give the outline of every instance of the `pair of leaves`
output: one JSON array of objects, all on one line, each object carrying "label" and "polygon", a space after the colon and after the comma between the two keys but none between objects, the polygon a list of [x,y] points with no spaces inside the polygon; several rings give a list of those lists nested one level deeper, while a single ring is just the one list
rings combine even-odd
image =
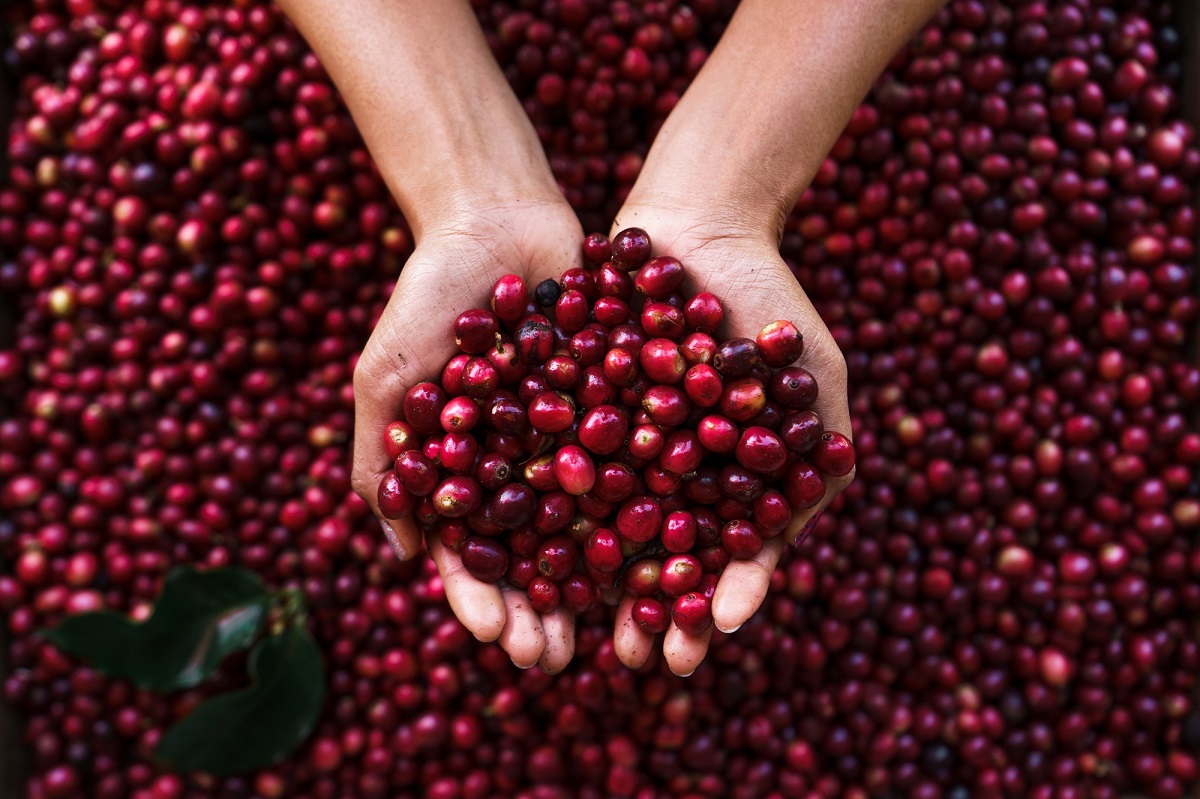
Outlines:
[{"label": "pair of leaves", "polygon": [[169,574],[150,618],[138,624],[124,615],[105,610],[66,617],[58,627],[43,634],[60,649],[85,660],[110,677],[124,677],[142,688],[159,691],[194,687],[212,674],[225,656],[248,648],[260,634],[273,597],[256,575],[238,568],[201,572],[185,567]]},{"label": "pair of leaves", "polygon": [[[87,661],[109,676],[129,679],[140,687],[160,691],[194,687],[212,674],[227,655],[250,648],[260,636],[276,598],[252,572],[233,568],[200,572],[186,567],[170,573],[150,618],[138,624],[123,615],[105,611],[70,616],[44,636],[61,649]],[[181,771],[201,771],[220,776],[247,772],[276,763],[307,738],[315,725],[324,696],[324,674],[319,649],[311,635],[301,624],[294,624],[260,640],[250,652],[248,666],[252,680],[250,687],[208,699],[164,733],[155,755],[166,764]]]}]

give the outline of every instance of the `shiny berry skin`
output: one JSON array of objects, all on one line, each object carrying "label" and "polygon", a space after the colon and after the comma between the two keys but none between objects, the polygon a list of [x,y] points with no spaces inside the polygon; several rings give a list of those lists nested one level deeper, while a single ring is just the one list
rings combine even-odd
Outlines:
[{"label": "shiny berry skin", "polygon": [[604,374],[613,384],[623,387],[628,386],[639,373],[638,359],[626,350],[618,347],[609,349],[604,358]]},{"label": "shiny berry skin", "polygon": [[692,405],[685,392],[676,386],[656,385],[649,388],[642,398],[641,405],[653,423],[666,427],[675,427],[681,425],[686,420],[692,409]]},{"label": "shiny berry skin", "polygon": [[723,415],[736,422],[748,422],[759,414],[765,409],[767,401],[766,392],[762,383],[753,378],[742,378],[730,381],[725,386],[719,401],[720,410]]},{"label": "shiny berry skin", "polygon": [[480,419],[481,413],[478,404],[467,397],[453,397],[443,409],[439,417],[442,428],[446,433],[457,432],[467,432],[474,428]]},{"label": "shiny berry skin", "polygon": [[580,382],[581,370],[578,362],[568,355],[557,355],[550,358],[543,366],[542,373],[551,388],[558,391],[569,392],[575,389]]},{"label": "shiny berry skin", "polygon": [[440,452],[440,461],[443,469],[455,474],[468,474],[474,472],[476,458],[479,452],[479,445],[475,437],[469,433],[459,433],[447,433],[443,439]]},{"label": "shiny berry skin", "polygon": [[704,451],[696,433],[691,430],[677,430],[669,435],[659,456],[659,464],[665,471],[678,475],[686,475],[694,471],[698,468],[703,457]]},{"label": "shiny berry skin", "polygon": [[465,542],[471,536],[471,531],[467,524],[459,520],[441,519],[436,524],[437,535],[444,546],[455,551],[460,552]]},{"label": "shiny berry skin", "polygon": [[763,538],[761,534],[752,523],[746,520],[734,520],[729,522],[722,528],[721,539],[721,546],[735,559],[748,559],[753,557],[761,551],[763,544]]},{"label": "shiny berry skin", "polygon": [[768,367],[779,368],[789,365],[798,359],[802,353],[804,344],[803,337],[797,327],[789,321],[774,321],[762,328],[756,338],[756,343],[762,360]]},{"label": "shiny berry skin", "polygon": [[482,502],[482,488],[473,476],[454,476],[443,480],[435,489],[432,495],[432,502],[439,515],[450,518],[459,518],[467,516],[479,507]]},{"label": "shiny berry skin", "polygon": [[854,446],[847,437],[840,433],[833,431],[823,433],[820,440],[809,454],[809,458],[818,469],[824,473],[837,477],[847,475],[855,466],[855,453]]},{"label": "shiny berry skin", "polygon": [[599,598],[599,593],[595,584],[586,576],[578,571],[567,576],[559,584],[561,604],[576,614],[585,613],[593,607]]},{"label": "shiny berry skin", "polygon": [[747,376],[755,366],[761,362],[756,343],[748,338],[733,338],[720,343],[711,363],[723,377],[727,379]]},{"label": "shiny berry skin", "polygon": [[496,431],[504,435],[516,436],[524,433],[530,428],[526,409],[519,400],[506,391],[498,391],[486,405],[486,414],[487,424]]},{"label": "shiny berry skin", "polygon": [[407,491],[415,496],[425,496],[433,492],[439,481],[436,464],[423,453],[416,450],[409,450],[398,457],[395,463],[395,472],[401,484]]},{"label": "shiny berry skin", "polygon": [[463,394],[462,381],[462,376],[466,366],[473,358],[469,355],[459,354],[450,359],[443,368],[440,379],[442,388],[449,396],[458,396]]},{"label": "shiny berry skin", "polygon": [[531,608],[536,612],[544,614],[554,611],[560,605],[560,590],[555,582],[542,575],[538,575],[531,580],[526,589]]},{"label": "shiny berry skin", "polygon": [[818,504],[825,494],[825,484],[819,472],[812,464],[802,461],[794,464],[790,467],[785,475],[783,485],[783,492],[788,502],[795,511],[810,509]]},{"label": "shiny berry skin", "polygon": [[538,502],[537,496],[531,487],[522,483],[507,483],[498,489],[489,501],[493,521],[503,529],[514,530],[528,524],[533,518]]},{"label": "shiny berry skin", "polygon": [[800,367],[786,367],[776,372],[770,383],[768,392],[771,399],[787,409],[807,409],[816,401],[818,393],[818,385],[812,374]]},{"label": "shiny berry skin", "polygon": [[711,453],[722,454],[733,452],[737,445],[739,438],[739,431],[738,426],[724,416],[714,414],[704,417],[698,425],[697,435],[702,446]]},{"label": "shiny berry skin", "polygon": [[620,541],[615,531],[609,528],[602,527],[593,531],[589,536],[584,545],[584,558],[591,567],[603,572],[616,572],[622,564],[624,558]]},{"label": "shiny berry skin", "polygon": [[394,460],[403,452],[418,448],[420,444],[420,436],[412,426],[402,421],[393,421],[386,427],[384,434],[384,441],[385,451],[389,459]]},{"label": "shiny berry skin", "polygon": [[662,523],[663,515],[658,501],[651,497],[634,497],[624,503],[618,512],[616,522],[617,529],[624,538],[634,542],[642,542],[649,541],[657,535]]},{"label": "shiny berry skin", "polygon": [[502,336],[502,341],[495,346],[488,349],[484,355],[495,368],[499,379],[500,385],[509,388],[515,387],[527,373],[527,366],[519,360],[519,355],[516,345],[510,340]]},{"label": "shiny berry skin", "polygon": [[524,314],[529,301],[529,295],[528,290],[524,282],[519,276],[510,274],[499,278],[493,286],[490,302],[491,310],[501,322],[508,324],[516,324]]},{"label": "shiny berry skin", "polygon": [[605,375],[602,367],[597,364],[584,369],[580,379],[580,383],[575,392],[575,396],[580,408],[587,410],[603,405],[610,405],[618,400],[619,390]]},{"label": "shiny berry skin", "polygon": [[611,262],[602,265],[596,276],[597,292],[603,297],[612,297],[629,302],[633,294],[633,282],[629,275]]},{"label": "shiny berry skin", "polygon": [[671,622],[671,616],[665,605],[658,600],[650,597],[642,597],[635,600],[631,609],[631,616],[635,623],[644,631],[651,634],[661,633],[667,630]]},{"label": "shiny berry skin", "polygon": [[644,558],[629,565],[622,576],[622,586],[626,592],[636,597],[648,597],[657,594],[660,589],[660,581],[662,566],[661,562],[652,558]]},{"label": "shiny berry skin", "polygon": [[695,332],[687,335],[680,341],[680,349],[686,365],[692,367],[698,364],[706,364],[710,365],[717,348],[717,343],[709,334],[700,332]]},{"label": "shiny berry skin", "polygon": [[[635,290],[651,299],[660,300],[679,290],[684,280],[684,269],[679,260],[669,256],[658,256],[646,261],[639,271],[634,279]],[[682,314],[680,320],[682,324]]]},{"label": "shiny berry skin", "polygon": [[535,397],[528,407],[528,418],[532,427],[541,432],[555,434],[563,432],[571,427],[575,417],[575,407],[570,398],[563,394],[555,392],[545,392]]},{"label": "shiny berry skin", "polygon": [[507,582],[514,587],[521,589],[526,589],[534,578],[539,576],[536,568],[536,564],[533,558],[526,556],[518,556],[509,558],[509,565],[504,576]]},{"label": "shiny berry skin", "polygon": [[809,451],[817,444],[824,432],[823,424],[819,416],[811,410],[789,412],[784,418],[779,433],[785,444],[789,450],[798,454],[803,454]]},{"label": "shiny berry skin", "polygon": [[667,558],[663,564],[660,577],[660,587],[664,594],[670,597],[677,597],[694,589],[698,586],[703,572],[701,565],[695,557],[689,554],[674,554]]},{"label": "shiny berry skin", "polygon": [[598,497],[605,501],[615,503],[624,501],[632,496],[637,484],[637,478],[632,468],[622,463],[610,462],[598,467],[596,484],[593,490]]},{"label": "shiny berry skin", "polygon": [[627,302],[618,298],[605,296],[596,300],[592,307],[592,314],[595,322],[608,328],[612,328],[627,323],[631,316],[631,310]]},{"label": "shiny berry skin", "polygon": [[585,260],[592,264],[599,266],[612,258],[612,246],[607,236],[599,233],[592,233],[586,237],[582,246],[582,253]]},{"label": "shiny berry skin", "polygon": [[686,369],[682,354],[675,342],[665,338],[655,338],[646,343],[639,355],[639,364],[643,373],[653,382],[662,385],[674,384],[681,381]]},{"label": "shiny berry skin", "polygon": [[524,318],[514,334],[514,341],[520,360],[526,364],[540,365],[550,358],[554,349],[554,335],[553,328],[544,316],[536,315]]},{"label": "shiny berry skin", "polygon": [[684,510],[669,513],[664,521],[660,531],[660,540],[668,552],[677,553],[685,553],[691,550],[695,544],[697,536],[697,526],[695,517],[691,512]]},{"label": "shiny berry skin", "polygon": [[488,348],[495,345],[499,331],[499,319],[492,312],[481,309],[471,309],[460,314],[457,318],[454,325],[455,342],[464,353],[476,355],[484,353]]},{"label": "shiny berry skin", "polygon": [[575,496],[584,495],[593,489],[596,477],[595,465],[585,449],[576,445],[569,445],[561,448],[555,453],[554,468],[555,476],[563,490]]},{"label": "shiny berry skin", "polygon": [[381,515],[388,519],[397,519],[402,518],[412,513],[416,501],[414,496],[403,488],[394,470],[389,470],[380,482],[377,493],[377,500]]},{"label": "shiny berry skin", "polygon": [[662,302],[648,302],[643,309],[640,320],[643,328],[649,336],[656,338],[666,338],[676,342],[682,337],[685,329],[684,317],[679,309]]},{"label": "shiny berry skin", "polygon": [[629,436],[628,446],[631,455],[642,460],[648,460],[658,457],[665,445],[665,437],[659,427],[653,424],[646,424],[635,427]]},{"label": "shiny berry skin", "polygon": [[582,329],[588,322],[589,304],[587,298],[579,290],[571,290],[561,293],[555,305],[555,321],[566,333],[574,333]]},{"label": "shiny berry skin", "polygon": [[499,372],[491,361],[482,357],[472,358],[465,366],[462,375],[462,391],[468,397],[479,400],[483,400],[491,396],[499,386]]},{"label": "shiny berry skin", "polygon": [[724,310],[721,302],[715,295],[709,292],[700,292],[687,301],[683,309],[688,330],[712,335],[716,333],[724,318]]},{"label": "shiny berry skin", "polygon": [[557,582],[567,576],[575,566],[578,556],[578,545],[569,537],[565,535],[557,535],[544,540],[539,547],[537,555],[537,563],[539,572],[550,580]]},{"label": "shiny berry skin", "polygon": [[627,272],[633,271],[640,268],[650,258],[651,250],[651,242],[647,232],[639,228],[629,228],[621,231],[612,239],[611,245],[613,262],[619,268]]},{"label": "shiny berry skin", "polygon": [[606,404],[594,407],[586,412],[581,421],[578,434],[580,444],[590,451],[599,455],[608,455],[617,451],[624,443],[629,428],[626,416],[615,406]]},{"label": "shiny berry skin", "polygon": [[672,621],[683,632],[692,635],[699,635],[709,628],[712,622],[711,609],[711,600],[702,593],[690,592],[677,598],[672,608]]},{"label": "shiny berry skin", "polygon": [[745,429],[735,449],[735,458],[745,467],[759,473],[771,473],[782,467],[787,462],[787,450],[781,438],[765,427],[752,426]]},{"label": "shiny berry skin", "polygon": [[403,402],[404,419],[419,435],[428,435],[441,430],[440,415],[449,398],[440,386],[430,382],[422,382],[413,386],[406,392]]},{"label": "shiny berry skin", "polygon": [[575,291],[580,292],[589,303],[597,298],[598,294],[594,277],[588,270],[576,266],[563,272],[560,277],[560,284],[564,292]]},{"label": "shiny berry skin", "polygon": [[689,368],[685,374],[683,383],[685,392],[692,403],[698,407],[707,408],[715,406],[720,400],[724,390],[723,382],[719,374],[710,364],[698,364]]},{"label": "shiny berry skin", "polygon": [[791,508],[783,494],[779,491],[774,489],[767,489],[754,501],[753,519],[754,523],[764,538],[774,537],[786,529],[791,520],[792,514]]},{"label": "shiny berry skin", "polygon": [[506,573],[509,563],[508,554],[503,544],[498,539],[481,536],[470,536],[462,545],[460,552],[463,565],[474,578],[483,582],[492,583],[501,579]]}]

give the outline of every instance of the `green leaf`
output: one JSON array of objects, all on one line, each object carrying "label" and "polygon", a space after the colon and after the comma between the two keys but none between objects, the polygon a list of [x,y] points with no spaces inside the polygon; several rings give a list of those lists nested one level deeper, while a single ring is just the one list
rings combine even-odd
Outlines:
[{"label": "green leaf", "polygon": [[127,678],[141,687],[164,691],[195,686],[212,673],[226,655],[248,648],[260,633],[272,596],[253,572],[234,568],[203,571],[183,567],[169,574],[150,618],[137,624],[124,615],[103,610],[66,617],[59,626],[42,634],[60,649],[87,661],[109,676]]},{"label": "green leaf", "polygon": [[249,668],[253,681],[251,687],[210,698],[165,732],[156,750],[155,757],[176,771],[198,771],[220,776],[246,773],[279,762],[308,737],[316,724],[325,692],[324,672],[318,647],[310,633],[304,627],[294,627],[261,640],[250,653]]}]

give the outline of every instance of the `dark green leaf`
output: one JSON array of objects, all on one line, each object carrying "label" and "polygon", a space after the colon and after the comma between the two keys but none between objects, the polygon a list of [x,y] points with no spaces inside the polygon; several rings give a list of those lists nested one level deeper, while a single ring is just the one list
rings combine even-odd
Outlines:
[{"label": "dark green leaf", "polygon": [[175,770],[186,772],[198,771],[220,776],[245,773],[268,766],[281,760],[307,738],[316,724],[325,691],[324,673],[319,650],[310,633],[301,626],[261,640],[251,652],[248,665],[254,683],[246,689],[217,696],[204,702],[190,714],[167,730],[156,749],[156,757]]},{"label": "dark green leaf", "polygon": [[194,686],[211,674],[228,654],[248,648],[260,632],[272,597],[256,575],[246,570],[232,568],[206,571],[183,568],[169,574],[150,618],[138,624],[121,614],[102,611],[69,616],[56,628],[42,633],[57,647],[87,661],[109,676],[127,678],[142,687],[162,691]]}]

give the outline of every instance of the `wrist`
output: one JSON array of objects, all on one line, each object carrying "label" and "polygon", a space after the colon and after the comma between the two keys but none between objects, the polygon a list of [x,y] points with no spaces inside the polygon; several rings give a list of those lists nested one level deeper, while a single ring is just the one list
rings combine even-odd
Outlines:
[{"label": "wrist", "polygon": [[680,235],[729,237],[764,241],[777,248],[782,236],[784,223],[799,192],[788,177],[771,173],[752,164],[740,162],[736,154],[712,152],[703,135],[704,129],[693,125],[681,125],[670,131],[670,119],[654,145],[643,169],[618,218],[623,228],[638,223],[622,218],[628,216],[668,217],[681,228]]},{"label": "wrist", "polygon": [[632,192],[614,221],[610,236],[627,227],[641,227],[649,233],[656,254],[670,254],[685,260],[687,255],[720,242],[737,242],[777,253],[786,212],[780,213],[778,207],[767,201],[752,202],[729,200],[727,195],[677,192],[675,185],[668,190],[648,187]]},{"label": "wrist", "polygon": [[494,146],[454,147],[455,152],[444,157],[430,157],[418,167],[405,170],[403,176],[385,177],[417,241],[429,233],[456,227],[475,220],[536,212],[570,210],[556,184],[539,145],[527,146],[514,136]]}]

